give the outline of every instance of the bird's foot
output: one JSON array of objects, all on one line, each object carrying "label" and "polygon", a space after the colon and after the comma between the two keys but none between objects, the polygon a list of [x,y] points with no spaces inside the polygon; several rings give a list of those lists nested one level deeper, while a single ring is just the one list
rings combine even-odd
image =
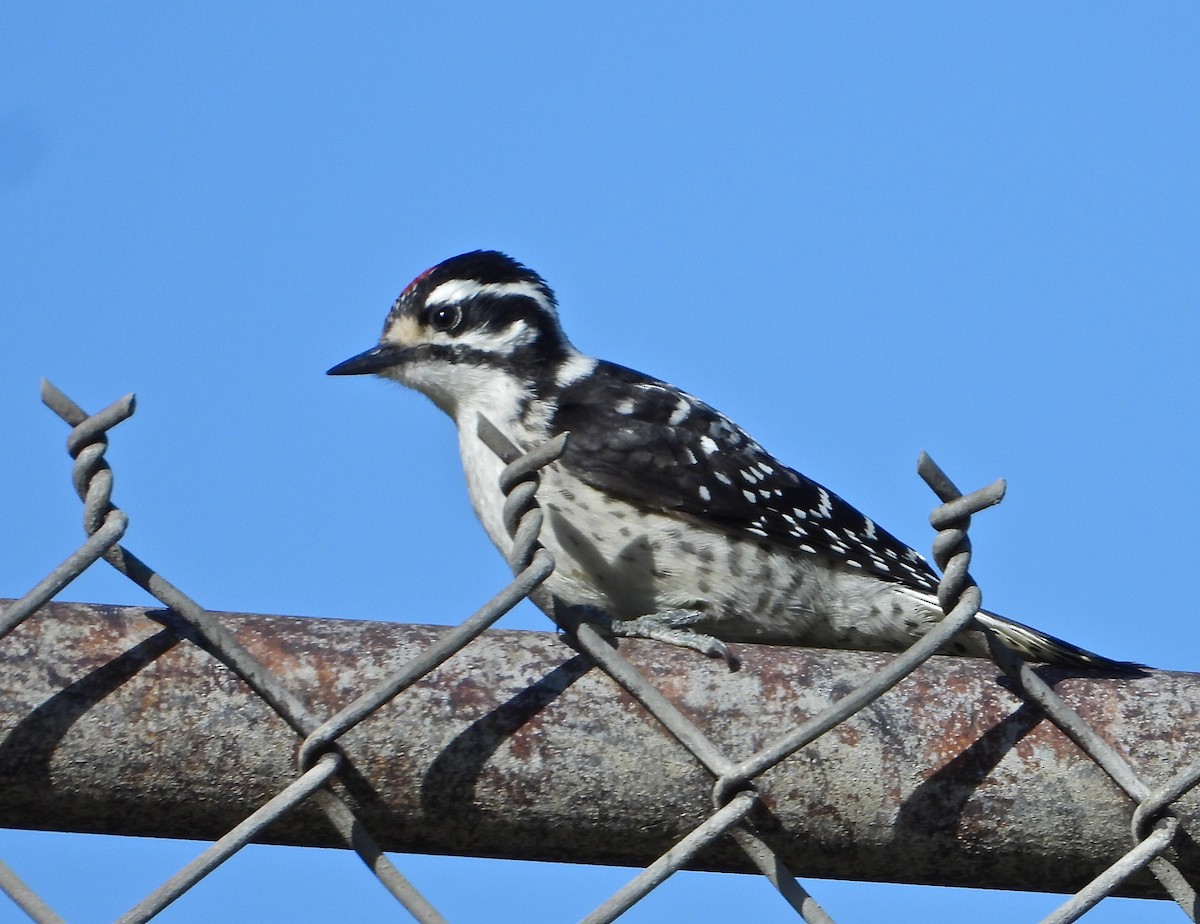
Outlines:
[{"label": "bird's foot", "polygon": [[705,614],[695,610],[675,609],[625,620],[611,620],[611,634],[621,637],[649,639],[695,650],[710,657],[719,657],[725,660],[731,670],[736,670],[739,665],[738,658],[725,643],[714,637],[697,632],[690,627],[705,619]]}]

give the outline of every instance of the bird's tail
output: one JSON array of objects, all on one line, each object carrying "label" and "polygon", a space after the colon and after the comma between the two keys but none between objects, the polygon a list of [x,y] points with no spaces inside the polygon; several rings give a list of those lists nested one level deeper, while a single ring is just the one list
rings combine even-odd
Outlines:
[{"label": "bird's tail", "polygon": [[1133,662],[1113,660],[1086,650],[1058,638],[1017,622],[986,611],[980,611],[974,618],[979,625],[995,632],[1003,642],[1028,660],[1052,664],[1098,670],[1126,672],[1141,670],[1144,666]]},{"label": "bird's tail", "polygon": [[[982,609],[975,616],[976,625],[994,632],[1002,642],[1027,660],[1062,666],[1127,673],[1141,671],[1146,666],[1133,662],[1115,660],[1094,653],[1036,629]],[[944,648],[945,653],[967,654],[979,657],[988,657],[989,653],[987,642],[982,633],[969,627]],[[932,619],[940,619],[942,612],[936,596],[926,591],[904,588],[903,592],[921,602]]]}]

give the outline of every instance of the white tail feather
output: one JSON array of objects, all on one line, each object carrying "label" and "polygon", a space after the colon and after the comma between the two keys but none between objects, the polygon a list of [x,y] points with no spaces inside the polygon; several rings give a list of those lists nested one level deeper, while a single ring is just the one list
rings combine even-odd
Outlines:
[{"label": "white tail feather", "polygon": [[[1104,670],[1127,671],[1139,669],[1144,666],[1131,662],[1114,660],[1094,653],[1036,629],[982,609],[975,617],[975,625],[994,632],[1004,644],[1028,660],[1051,664]],[[938,613],[942,612],[935,596],[908,588],[903,588],[906,593],[923,601]],[[967,646],[975,653],[982,655],[986,652],[986,644],[976,631],[969,628],[963,634],[969,638],[972,634],[979,643]]]}]

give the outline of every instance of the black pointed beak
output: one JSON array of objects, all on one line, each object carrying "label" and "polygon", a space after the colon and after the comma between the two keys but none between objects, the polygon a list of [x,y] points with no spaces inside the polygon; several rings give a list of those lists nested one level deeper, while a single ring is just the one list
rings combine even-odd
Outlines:
[{"label": "black pointed beak", "polygon": [[404,350],[398,347],[385,345],[378,345],[346,360],[327,370],[327,375],[354,375],[376,373],[388,367],[399,364],[404,358]]}]

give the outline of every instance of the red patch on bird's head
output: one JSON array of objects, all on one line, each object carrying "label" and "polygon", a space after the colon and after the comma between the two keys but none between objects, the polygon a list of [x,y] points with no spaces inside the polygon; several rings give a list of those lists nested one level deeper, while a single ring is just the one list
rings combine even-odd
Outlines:
[{"label": "red patch on bird's head", "polygon": [[407,296],[438,267],[434,266],[427,269],[421,273],[410,282],[401,293],[401,298]]}]

